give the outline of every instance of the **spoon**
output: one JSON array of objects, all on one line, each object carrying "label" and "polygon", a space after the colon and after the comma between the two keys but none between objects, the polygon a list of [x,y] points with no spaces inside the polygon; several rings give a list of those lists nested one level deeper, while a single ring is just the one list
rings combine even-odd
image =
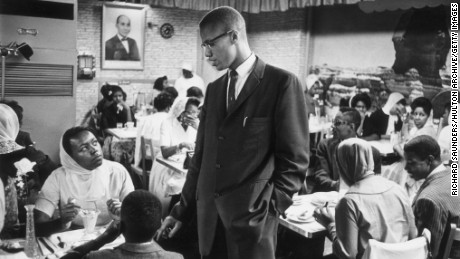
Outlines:
[{"label": "spoon", "polygon": [[59,237],[61,236],[57,236],[58,242],[59,240],[58,246],[62,248],[64,248],[66,244],[67,243],[63,242],[61,238]]}]

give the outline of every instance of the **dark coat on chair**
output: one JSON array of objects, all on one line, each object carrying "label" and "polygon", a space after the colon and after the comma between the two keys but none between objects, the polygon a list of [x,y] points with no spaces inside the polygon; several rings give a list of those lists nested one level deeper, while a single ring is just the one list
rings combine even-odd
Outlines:
[{"label": "dark coat on chair", "polygon": [[105,60],[115,60],[134,61],[138,61],[140,60],[139,51],[135,40],[131,38],[127,38],[129,49],[129,54],[126,50],[118,36],[116,35],[110,39],[106,41],[105,46]]},{"label": "dark coat on chair", "polygon": [[173,209],[170,215],[184,222],[190,218],[195,206],[197,210],[200,253],[205,256],[211,251],[217,222],[219,216],[231,239],[245,251],[239,251],[240,258],[267,258],[276,245],[276,235],[279,214],[284,212],[292,203],[291,198],[301,187],[308,167],[309,147],[308,119],[304,96],[300,82],[293,74],[267,64],[258,58],[255,66],[244,85],[233,107],[227,113],[226,104],[228,73],[209,84],[201,114],[196,143],[196,148],[182,193],[181,201]]}]

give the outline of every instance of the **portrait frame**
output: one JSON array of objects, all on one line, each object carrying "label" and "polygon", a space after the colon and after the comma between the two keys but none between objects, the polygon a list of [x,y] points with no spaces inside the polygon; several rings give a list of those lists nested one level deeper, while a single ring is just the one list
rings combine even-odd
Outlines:
[{"label": "portrait frame", "polygon": [[[145,22],[145,7],[142,5],[123,3],[104,3],[103,8],[101,58],[102,69],[135,70],[144,70],[144,44]],[[121,35],[119,31],[120,26],[116,24],[119,16],[125,16],[128,20],[130,25],[130,29],[126,35],[126,29],[121,29]],[[126,21],[126,19],[120,21]]]}]

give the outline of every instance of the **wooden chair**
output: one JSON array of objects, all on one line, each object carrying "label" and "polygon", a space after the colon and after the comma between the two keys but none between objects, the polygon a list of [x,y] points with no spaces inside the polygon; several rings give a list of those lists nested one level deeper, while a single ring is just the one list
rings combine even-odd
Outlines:
[{"label": "wooden chair", "polygon": [[399,243],[383,243],[373,239],[369,239],[369,244],[364,253],[362,259],[409,259],[407,258],[416,259],[426,259],[430,258],[430,251],[431,233],[428,229],[424,229],[422,235],[422,236],[416,238],[405,242]]},{"label": "wooden chair", "polygon": [[151,160],[153,165],[155,158],[155,153],[152,139],[141,136],[141,166],[132,165],[132,169],[140,178],[143,184],[143,188],[148,191],[149,178],[150,172],[150,168],[147,168],[146,164],[146,160]]},{"label": "wooden chair", "polygon": [[453,242],[455,241],[459,241],[460,243],[460,230],[455,223],[450,223],[446,230],[446,232],[448,232],[447,236],[447,240],[444,249],[442,259],[448,259],[450,255]]}]

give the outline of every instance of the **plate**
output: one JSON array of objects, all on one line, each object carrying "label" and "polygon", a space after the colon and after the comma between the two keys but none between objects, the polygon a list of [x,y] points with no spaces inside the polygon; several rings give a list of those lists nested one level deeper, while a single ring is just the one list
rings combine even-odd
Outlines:
[{"label": "plate", "polygon": [[297,223],[305,223],[314,222],[315,220],[312,214],[310,217],[309,217],[305,219],[300,219],[299,220],[298,215],[289,214],[287,215],[286,216],[289,221],[291,221]]}]

